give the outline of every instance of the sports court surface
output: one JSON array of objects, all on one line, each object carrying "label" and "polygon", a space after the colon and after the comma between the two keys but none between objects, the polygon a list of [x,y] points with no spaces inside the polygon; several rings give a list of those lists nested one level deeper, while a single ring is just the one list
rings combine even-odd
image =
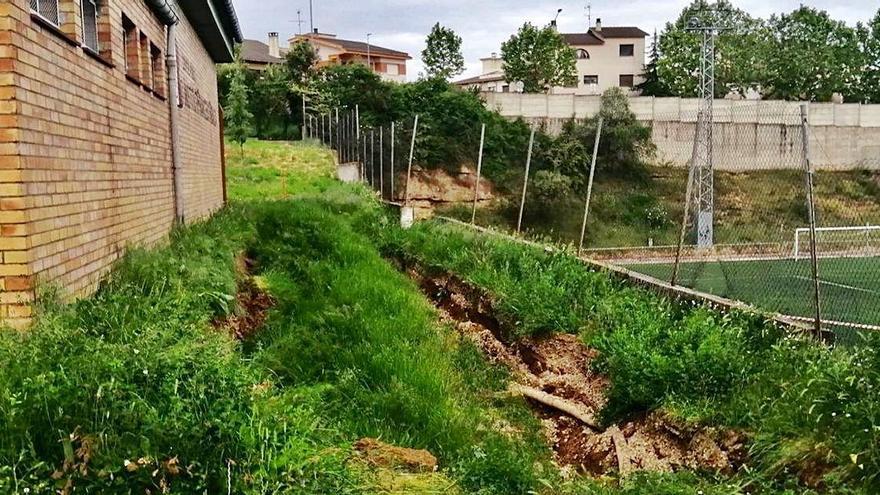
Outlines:
[{"label": "sports court surface", "polygon": [[[814,313],[814,293],[809,259],[778,259],[742,260],[711,260],[681,263],[678,283],[696,290],[748,303],[768,311],[801,317],[812,317]],[[853,257],[823,258],[819,260],[819,273],[823,320],[832,327],[831,321],[862,325],[880,326],[880,256]],[[673,263],[625,264],[628,269],[667,281],[671,279]]]}]

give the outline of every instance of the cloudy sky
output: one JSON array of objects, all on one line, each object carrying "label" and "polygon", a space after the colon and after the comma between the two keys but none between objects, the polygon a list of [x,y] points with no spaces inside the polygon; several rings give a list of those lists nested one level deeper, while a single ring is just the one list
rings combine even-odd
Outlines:
[{"label": "cloudy sky", "polygon": [[[603,25],[634,25],[648,32],[660,31],[666,22],[675,19],[689,0],[642,0],[627,2],[615,0],[473,0],[314,0],[314,26],[322,31],[336,34],[341,38],[365,41],[367,33],[372,33],[371,42],[377,45],[408,52],[413,58],[407,67],[410,79],[416,78],[423,67],[418,55],[424,47],[424,40],[432,25],[437,22],[454,29],[463,39],[463,48],[467,69],[464,76],[479,74],[479,58],[500,50],[500,44],[525,21],[545,25],[562,8],[559,20],[560,30],[564,32],[584,31],[587,24],[587,4],[591,5],[592,19],[601,18]],[[233,0],[246,38],[265,40],[268,32],[277,30],[284,39],[299,32],[297,10],[301,11],[302,31],[309,31],[309,0]],[[805,3],[828,11],[834,17],[850,24],[871,19],[878,8],[877,0],[832,0],[828,1],[794,0],[734,0],[734,5],[760,17],[767,17],[773,13],[790,11]]]}]

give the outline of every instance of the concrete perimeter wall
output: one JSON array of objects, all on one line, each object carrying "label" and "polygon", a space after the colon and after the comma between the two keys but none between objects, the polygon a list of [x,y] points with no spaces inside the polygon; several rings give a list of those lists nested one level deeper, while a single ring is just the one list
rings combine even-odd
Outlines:
[{"label": "concrete perimeter wall", "polygon": [[[714,107],[715,124],[714,128],[716,165],[720,169],[737,171],[796,168],[802,166],[802,132],[800,126],[800,102],[740,100],[716,100]],[[880,105],[808,103],[811,157],[817,168],[828,170],[866,169],[880,170]],[[630,97],[630,107],[639,119],[652,127],[659,160],[677,166],[685,166],[691,154],[699,100],[680,98]],[[488,108],[496,109],[507,118],[519,118],[544,125],[548,133],[558,133],[566,121],[592,117],[598,113],[601,103],[600,96],[499,93],[482,93]]]}]

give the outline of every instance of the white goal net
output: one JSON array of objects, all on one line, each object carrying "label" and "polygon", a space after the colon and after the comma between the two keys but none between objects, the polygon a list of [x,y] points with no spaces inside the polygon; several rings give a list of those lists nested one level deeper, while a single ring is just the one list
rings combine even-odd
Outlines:
[{"label": "white goal net", "polygon": [[[880,225],[866,225],[864,226],[825,227],[816,227],[816,243],[817,255],[825,257],[866,256],[880,256]],[[809,257],[811,252],[810,228],[797,228],[794,237],[794,258],[797,260]]]}]

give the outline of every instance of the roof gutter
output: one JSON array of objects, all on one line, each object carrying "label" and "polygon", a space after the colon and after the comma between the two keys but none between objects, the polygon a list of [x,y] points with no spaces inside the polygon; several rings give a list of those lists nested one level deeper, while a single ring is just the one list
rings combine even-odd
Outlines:
[{"label": "roof gutter", "polygon": [[178,24],[180,20],[176,10],[176,2],[173,0],[147,0],[148,5],[150,6],[161,22],[167,26]]},{"label": "roof gutter", "polygon": [[179,111],[178,70],[176,32],[180,19],[176,6],[175,0],[147,0],[148,4],[159,18],[161,22],[167,26],[166,62],[167,74],[167,86],[169,90],[168,106],[169,104],[173,184],[175,217],[177,222],[181,224],[185,223],[185,207],[181,161],[181,145]]}]

